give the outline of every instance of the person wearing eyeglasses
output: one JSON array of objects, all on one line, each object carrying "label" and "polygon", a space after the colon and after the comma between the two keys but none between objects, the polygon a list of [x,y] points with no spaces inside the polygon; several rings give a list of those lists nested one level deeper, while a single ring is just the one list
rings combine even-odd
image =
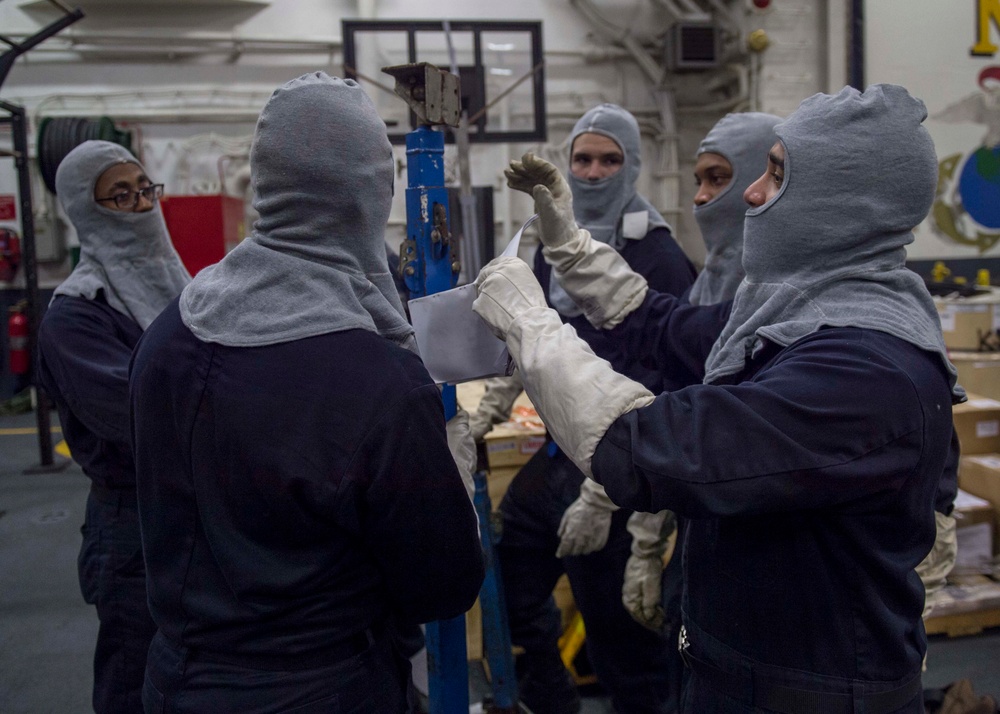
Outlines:
[{"label": "person wearing eyeglasses", "polygon": [[56,186],[60,201],[77,232],[81,249],[79,264],[57,289],[39,327],[39,383],[56,403],[65,438],[75,460],[91,480],[78,567],[81,590],[86,602],[95,605],[100,622],[94,658],[93,708],[97,714],[142,712],[141,695],[148,647],[156,629],[148,610],[136,495],[136,480],[129,426],[128,368],[133,348],[154,318],[191,280],[171,243],[158,202],[164,185],[152,183],[141,164],[124,147],[105,141],[86,141],[68,154],[57,169]]}]

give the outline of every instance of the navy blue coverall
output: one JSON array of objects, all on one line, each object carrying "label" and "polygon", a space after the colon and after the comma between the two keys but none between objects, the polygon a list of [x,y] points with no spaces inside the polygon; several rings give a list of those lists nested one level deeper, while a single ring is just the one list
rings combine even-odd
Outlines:
[{"label": "navy blue coverall", "polygon": [[140,511],[149,582],[150,609],[159,630],[150,649],[144,700],[147,712],[371,712],[405,712],[409,661],[399,649],[398,627],[456,616],[473,605],[485,573],[475,514],[446,442],[444,412],[440,394],[417,355],[369,331],[352,329],[267,346],[233,347],[199,341],[182,322],[176,300],[150,325],[136,349],[130,375]]},{"label": "navy blue coverall", "polygon": [[128,366],[133,348],[143,333],[141,327],[127,316],[109,306],[100,292],[94,300],[60,295],[50,304],[39,327],[39,384],[52,396],[59,413],[63,434],[74,458],[91,481],[78,566],[80,585],[85,601],[96,606],[100,624],[94,659],[93,708],[99,714],[141,712],[141,692],[148,648],[156,629],[148,610],[137,506],[135,468],[131,448],[129,428]]},{"label": "navy blue coverall", "polygon": [[[521,699],[537,714],[579,711],[579,697],[561,661],[557,641],[561,633],[561,617],[550,595],[558,579],[564,572],[568,575],[576,604],[585,621],[587,654],[598,679],[607,687],[617,711],[639,714],[675,712],[682,668],[676,649],[680,591],[680,555],[674,557],[663,578],[663,593],[667,612],[675,615],[663,637],[634,622],[622,605],[622,585],[625,565],[630,555],[631,536],[625,528],[631,510],[615,511],[608,541],[603,549],[589,555],[555,558],[559,540],[557,532],[563,513],[578,496],[584,474],[550,441],[517,473],[500,505],[504,525],[498,549],[513,643],[526,649],[519,659]],[[695,280],[696,271],[666,228],[655,228],[642,240],[627,240],[620,253],[634,270],[643,275],[654,289],[681,296]],[[657,393],[674,385],[665,381],[652,362],[627,355],[611,334],[596,329],[583,316],[564,318],[595,351],[619,372],[641,382]],[[535,276],[547,291],[552,270],[538,250],[534,263]]]},{"label": "navy blue coverall", "polygon": [[[786,347],[768,344],[725,384],[693,386],[657,396],[654,402],[616,419],[599,444],[592,460],[593,474],[615,502],[641,510],[673,509],[685,517],[683,632],[684,655],[691,668],[682,706],[686,712],[921,712],[920,669],[927,642],[922,623],[923,587],[914,570],[935,540],[934,508],[950,453],[952,393],[943,359],[878,330],[823,328]],[[727,306],[684,307],[671,297],[651,292],[639,309],[612,331],[631,354],[653,356],[664,375],[697,382],[710,348],[723,326]]]}]

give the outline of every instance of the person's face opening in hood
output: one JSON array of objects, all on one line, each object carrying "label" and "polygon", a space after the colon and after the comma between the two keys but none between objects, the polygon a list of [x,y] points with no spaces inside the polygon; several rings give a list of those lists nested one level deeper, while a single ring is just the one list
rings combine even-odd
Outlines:
[{"label": "person's face opening in hood", "polygon": [[694,171],[697,190],[694,199],[695,206],[703,206],[715,199],[732,180],[734,174],[732,164],[724,156],[711,152],[705,152],[698,155]]},{"label": "person's face opening in hood", "polygon": [[103,172],[96,181],[94,191],[94,200],[103,206],[114,211],[143,213],[153,210],[156,197],[155,192],[150,194],[152,183],[141,166],[134,163],[121,163],[112,166]]},{"label": "person's face opening in hood", "polygon": [[624,152],[617,142],[605,135],[594,133],[583,133],[576,138],[571,149],[571,173],[579,179],[594,182],[614,175],[622,169],[624,162]]},{"label": "person's face opening in hood", "polygon": [[765,173],[746,189],[743,200],[753,208],[758,208],[773,200],[782,187],[785,177],[785,153],[783,144],[779,140],[771,148],[767,157],[767,167]]}]

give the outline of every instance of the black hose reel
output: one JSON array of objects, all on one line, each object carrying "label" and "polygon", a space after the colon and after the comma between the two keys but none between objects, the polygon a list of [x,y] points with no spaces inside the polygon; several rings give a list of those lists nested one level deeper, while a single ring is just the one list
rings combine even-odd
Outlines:
[{"label": "black hose reel", "polygon": [[132,136],[130,132],[117,129],[111,119],[107,116],[96,119],[76,118],[72,117],[44,118],[39,126],[37,146],[37,154],[39,166],[44,183],[51,193],[56,194],[55,178],[57,169],[60,163],[67,154],[85,141],[93,139],[103,140],[119,144],[134,154],[132,147]]}]

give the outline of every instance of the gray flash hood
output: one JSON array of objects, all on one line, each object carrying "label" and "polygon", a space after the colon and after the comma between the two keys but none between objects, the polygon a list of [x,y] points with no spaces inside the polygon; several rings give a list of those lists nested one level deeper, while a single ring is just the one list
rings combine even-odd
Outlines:
[{"label": "gray flash hood", "polygon": [[706,384],[743,370],[747,358],[761,349],[764,339],[785,347],[823,327],[849,326],[883,331],[940,356],[950,373],[956,402],[964,397],[964,390],[955,384],[956,372],[947,357],[936,308],[920,276],[905,267],[905,246],[913,241],[912,229],[925,218],[932,204],[937,178],[937,162],[933,141],[921,122],[928,116],[924,104],[900,86],[883,84],[871,86],[863,93],[849,87],[834,95],[814,94],[774,130],[785,149],[785,181],[773,200],[746,213],[743,263],[747,275],[735,297],[732,315],[706,361]]},{"label": "gray flash hood", "polygon": [[113,210],[94,201],[95,185],[102,174],[116,164],[131,163],[141,166],[135,157],[122,146],[110,142],[91,140],[78,145],[61,161],[56,174],[56,186],[59,198],[78,235],[80,246],[80,261],[70,276],[57,287],[53,294],[81,297],[92,301],[102,290],[110,307],[131,318],[144,330],[191,280],[173,247],[158,202],[151,211],[138,213]]},{"label": "gray flash hood", "polygon": [[773,127],[782,120],[775,115],[753,112],[728,114],[715,125],[702,141],[696,154],[713,153],[724,157],[731,165],[732,177],[728,185],[709,203],[694,207],[693,211],[706,247],[705,265],[692,287],[689,298],[692,305],[713,304],[733,299],[744,275],[742,263],[744,219],[748,207],[743,198],[745,189],[765,172],[767,160],[767,153],[777,140]]},{"label": "gray flash hood", "polygon": [[351,329],[365,329],[412,348],[412,329],[407,322],[387,264],[384,235],[393,193],[394,163],[386,128],[370,99],[357,83],[318,72],[304,75],[276,89],[264,108],[257,124],[250,156],[255,209],[260,214],[251,234],[217,264],[203,269],[184,291],[180,303],[182,320],[200,340],[234,346],[262,346]]},{"label": "gray flash hood", "polygon": [[[635,185],[641,171],[641,140],[638,122],[632,114],[620,106],[606,103],[592,108],[578,120],[570,136],[571,157],[574,142],[581,134],[592,133],[605,136],[616,142],[623,152],[624,162],[620,170],[611,176],[595,181],[576,178],[570,170],[566,176],[572,192],[574,216],[579,226],[588,230],[594,239],[621,250],[627,240],[642,240],[653,227],[671,227],[649,201],[637,193]],[[549,298],[558,311],[570,318],[583,313],[558,282],[554,272],[549,287]]]}]

